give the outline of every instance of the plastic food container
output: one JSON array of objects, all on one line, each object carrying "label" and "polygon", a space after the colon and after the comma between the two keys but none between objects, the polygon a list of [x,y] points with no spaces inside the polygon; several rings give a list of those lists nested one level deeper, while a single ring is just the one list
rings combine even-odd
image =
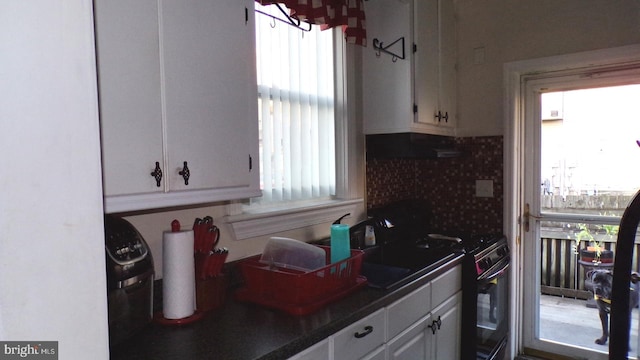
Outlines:
[{"label": "plastic food container", "polygon": [[317,246],[293,239],[281,237],[272,237],[267,243],[263,252],[260,258],[260,263],[280,268],[307,271],[318,269],[326,265],[326,256],[325,251]]}]

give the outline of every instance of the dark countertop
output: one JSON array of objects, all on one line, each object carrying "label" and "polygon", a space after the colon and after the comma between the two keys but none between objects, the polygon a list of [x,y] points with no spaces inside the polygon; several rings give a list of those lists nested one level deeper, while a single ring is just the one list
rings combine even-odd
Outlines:
[{"label": "dark countertop", "polygon": [[235,300],[231,288],[222,307],[207,313],[202,319],[194,323],[180,326],[170,326],[153,323],[131,338],[111,349],[111,359],[120,360],[143,359],[214,359],[237,360],[256,360],[285,359],[322,340],[345,327],[373,312],[388,305],[461,262],[463,254],[452,256],[451,261],[428,272],[393,290],[383,290],[365,287],[342,299],[333,303],[314,313],[303,316],[295,316],[249,303],[242,303]]}]

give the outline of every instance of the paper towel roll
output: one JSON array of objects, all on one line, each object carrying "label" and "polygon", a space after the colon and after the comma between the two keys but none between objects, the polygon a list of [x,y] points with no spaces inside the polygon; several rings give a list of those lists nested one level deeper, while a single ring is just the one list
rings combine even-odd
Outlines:
[{"label": "paper towel roll", "polygon": [[187,231],[169,232],[164,232],[163,237],[163,314],[166,319],[181,319],[193,315],[195,307],[195,275],[194,252],[194,233],[191,229]]}]

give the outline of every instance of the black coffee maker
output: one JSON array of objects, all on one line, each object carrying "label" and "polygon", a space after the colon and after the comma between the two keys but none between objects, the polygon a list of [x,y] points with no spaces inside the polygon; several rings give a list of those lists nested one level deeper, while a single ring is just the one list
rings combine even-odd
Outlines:
[{"label": "black coffee maker", "polygon": [[153,290],[154,272],[153,259],[148,246],[138,231],[127,220],[106,214],[105,219],[105,239],[108,304],[109,332],[110,346],[116,345],[140,330],[152,320],[153,310]]}]

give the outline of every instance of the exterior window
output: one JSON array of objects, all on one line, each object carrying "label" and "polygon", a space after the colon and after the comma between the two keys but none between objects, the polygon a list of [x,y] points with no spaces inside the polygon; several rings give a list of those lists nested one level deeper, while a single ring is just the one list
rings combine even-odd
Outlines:
[{"label": "exterior window", "polygon": [[[260,132],[260,178],[263,197],[251,199],[251,204],[272,205],[283,202],[328,199],[335,194],[336,181],[335,168],[335,127],[334,38],[332,30],[321,31],[316,25],[308,32],[287,25],[262,14],[256,13],[256,41],[258,96]],[[256,9],[282,17],[282,13],[274,6],[262,6],[256,3]]]}]

